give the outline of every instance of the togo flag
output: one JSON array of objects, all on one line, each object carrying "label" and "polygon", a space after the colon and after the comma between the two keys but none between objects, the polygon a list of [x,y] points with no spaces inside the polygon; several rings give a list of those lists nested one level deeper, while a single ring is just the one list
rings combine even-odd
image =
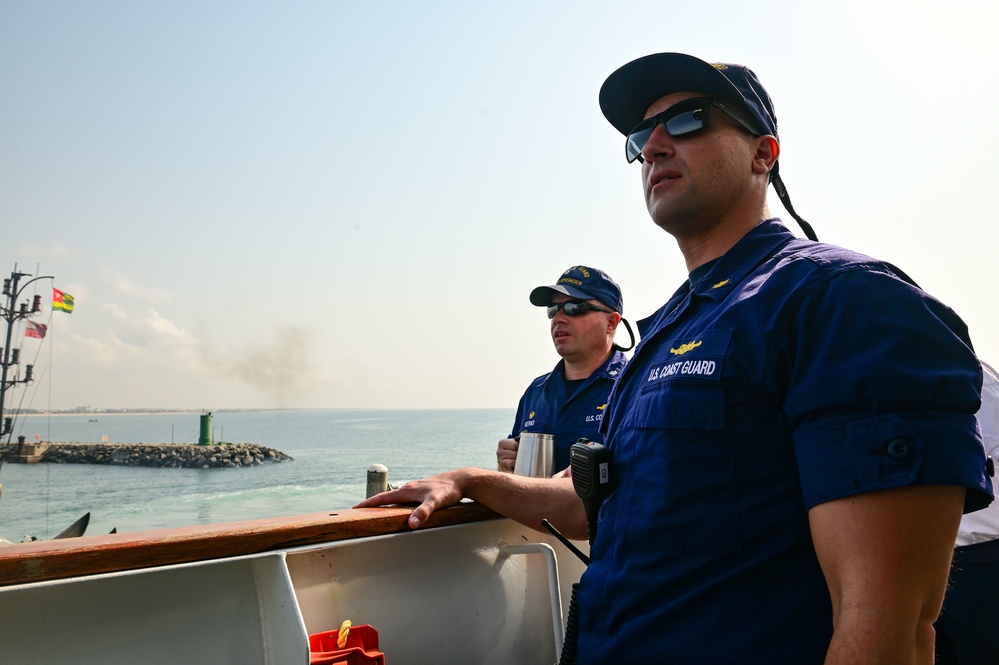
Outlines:
[{"label": "togo flag", "polygon": [[53,288],[53,292],[52,309],[72,313],[75,303],[73,296],[57,289]]}]

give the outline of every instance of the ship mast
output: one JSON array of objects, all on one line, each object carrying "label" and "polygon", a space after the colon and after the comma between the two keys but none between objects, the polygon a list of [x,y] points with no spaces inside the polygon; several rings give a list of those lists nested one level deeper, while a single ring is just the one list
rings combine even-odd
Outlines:
[{"label": "ship mast", "polygon": [[8,380],[10,368],[19,364],[20,349],[11,349],[13,329],[15,322],[29,317],[41,311],[41,295],[34,295],[29,309],[27,299],[18,306],[17,301],[25,287],[39,279],[53,279],[53,276],[40,276],[20,284],[21,277],[30,277],[30,274],[18,272],[16,265],[9,279],[4,279],[3,288],[4,304],[0,305],[0,315],[4,319],[6,330],[5,345],[0,351],[3,355],[0,364],[0,440],[6,436],[8,444],[13,428],[13,417],[4,417],[7,391],[18,384],[30,384],[33,379],[33,365],[26,365],[23,376],[18,375]]}]

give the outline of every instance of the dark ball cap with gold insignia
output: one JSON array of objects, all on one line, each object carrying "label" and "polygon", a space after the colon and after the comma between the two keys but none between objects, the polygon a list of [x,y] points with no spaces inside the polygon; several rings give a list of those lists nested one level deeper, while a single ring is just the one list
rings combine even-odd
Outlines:
[{"label": "dark ball cap with gold insignia", "polygon": [[600,107],[608,121],[625,136],[642,121],[647,110],[655,101],[669,94],[680,92],[691,92],[712,96],[728,103],[746,114],[747,118],[760,134],[769,134],[779,139],[776,118],[771,98],[753,71],[743,65],[723,63],[709,63],[689,55],[678,53],[658,53],[639,58],[623,66],[611,74],[604,83],[599,94]]},{"label": "dark ball cap with gold insignia", "polygon": [[536,306],[546,306],[551,304],[555,293],[559,293],[574,299],[585,300],[597,300],[618,313],[623,315],[623,298],[620,286],[609,277],[604,271],[586,266],[573,266],[566,270],[553,285],[536,287],[530,294],[530,302]]},{"label": "dark ball cap with gold insignia", "polygon": [[[693,56],[679,53],[657,53],[638,58],[617,69],[604,82],[599,93],[600,108],[611,125],[625,136],[643,120],[649,107],[663,96],[679,92],[687,92],[711,96],[728,103],[754,127],[760,136],[771,135],[779,141],[776,116],[771,98],[753,71],[743,65],[724,63],[709,63]],[[811,240],[818,240],[814,230],[794,209],[780,174],[778,159],[770,171],[770,181],[784,206]]]}]

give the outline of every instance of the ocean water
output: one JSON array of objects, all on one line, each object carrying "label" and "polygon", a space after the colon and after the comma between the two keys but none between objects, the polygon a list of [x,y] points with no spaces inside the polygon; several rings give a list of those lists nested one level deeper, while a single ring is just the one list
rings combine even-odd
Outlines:
[{"label": "ocean water", "polygon": [[[378,462],[389,469],[389,482],[396,484],[462,466],[494,468],[496,442],[508,433],[515,414],[513,409],[471,409],[463,410],[306,410],[217,412],[212,415],[215,441],[257,444],[283,451],[295,460],[239,469],[171,469],[94,465],[4,463],[0,469],[0,536],[18,543],[26,534],[49,539],[87,512],[92,513],[87,535],[184,526],[303,514],[348,508],[365,497],[367,467]],[[38,436],[44,441],[107,443],[197,443],[200,431],[200,413],[118,415],[100,414],[21,417],[15,426],[15,437],[22,433],[30,443]]]}]

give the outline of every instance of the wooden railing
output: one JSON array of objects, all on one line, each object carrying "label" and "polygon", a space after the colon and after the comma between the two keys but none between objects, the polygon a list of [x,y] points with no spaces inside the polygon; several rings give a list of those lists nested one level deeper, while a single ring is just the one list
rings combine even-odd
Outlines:
[{"label": "wooden railing", "polygon": [[[216,559],[271,551],[306,545],[383,535],[408,531],[407,521],[411,508],[352,509],[295,516],[136,532],[83,537],[0,546],[0,586],[4,586]],[[463,503],[433,513],[424,528],[432,528],[499,518],[498,514],[479,504]]]}]

